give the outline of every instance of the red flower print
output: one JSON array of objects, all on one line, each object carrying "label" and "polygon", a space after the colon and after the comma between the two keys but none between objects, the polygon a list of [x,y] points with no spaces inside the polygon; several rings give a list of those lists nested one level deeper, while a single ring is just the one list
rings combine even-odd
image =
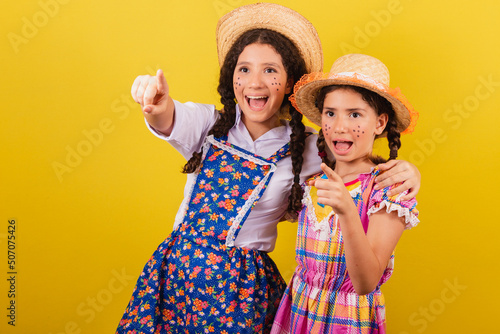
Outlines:
[{"label": "red flower print", "polygon": [[241,298],[245,298],[243,299],[249,298],[250,294],[248,289],[239,288],[241,289],[239,289],[240,297]]},{"label": "red flower print", "polygon": [[172,320],[172,319],[174,315],[174,311],[172,310],[163,309],[162,313],[164,317],[164,320],[169,321],[167,320]]},{"label": "red flower print", "polygon": [[207,263],[208,264],[210,265],[211,264],[213,265],[218,263],[222,261],[222,257],[221,256],[217,256],[213,253],[209,253]]},{"label": "red flower print", "polygon": [[227,236],[228,231],[226,230],[225,230],[220,234],[218,235],[218,239],[220,240],[224,240]]},{"label": "red flower print", "polygon": [[244,198],[242,199],[248,200],[248,199],[251,195],[253,191],[253,189],[249,189],[242,197]]},{"label": "red flower print", "polygon": [[256,168],[256,164],[254,162],[248,161],[246,161],[242,163],[242,167],[247,167],[252,170],[254,170]]},{"label": "red flower print", "polygon": [[206,204],[204,204],[202,208],[198,211],[201,213],[206,213],[210,212],[210,209],[208,205]]},{"label": "red flower print", "polygon": [[196,298],[194,301],[193,311],[202,311],[204,309],[208,307],[208,303],[205,301],[201,301],[200,299]]}]

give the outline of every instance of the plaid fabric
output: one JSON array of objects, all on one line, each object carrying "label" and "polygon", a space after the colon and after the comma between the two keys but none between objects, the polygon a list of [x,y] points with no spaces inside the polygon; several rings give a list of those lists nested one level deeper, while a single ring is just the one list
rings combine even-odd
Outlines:
[{"label": "plaid fabric", "polygon": [[[376,289],[369,294],[362,296],[356,294],[347,272],[342,234],[336,222],[336,217],[329,206],[322,206],[317,204],[316,188],[305,187],[304,206],[299,216],[298,234],[296,245],[296,260],[298,265],[279,307],[271,334],[288,333],[386,333],[385,324],[385,301],[379,287],[388,280],[392,273],[394,255],[392,255],[387,267]],[[372,191],[367,199],[369,215],[385,207],[388,213],[396,209],[401,216],[405,216],[407,227],[416,225],[418,212],[415,208],[416,200],[402,202],[398,199],[402,196],[388,198],[386,194],[389,188],[378,191]],[[372,173],[360,175],[359,179],[346,185],[361,215],[364,205],[361,193],[379,172],[376,168]],[[368,218],[362,216],[362,221]]]}]

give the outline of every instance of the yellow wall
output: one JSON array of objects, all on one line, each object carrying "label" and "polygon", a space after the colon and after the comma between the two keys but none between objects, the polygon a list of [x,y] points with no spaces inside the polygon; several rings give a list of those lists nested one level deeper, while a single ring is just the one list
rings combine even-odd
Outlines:
[{"label": "yellow wall", "polygon": [[[160,242],[169,233],[182,192],[184,177],[178,172],[184,161],[174,150],[148,133],[138,106],[130,98],[129,89],[135,77],[163,67],[175,99],[219,104],[216,89],[218,68],[214,31],[219,16],[250,1],[226,0],[200,1],[115,1],[27,0],[6,2],[0,12],[0,86],[1,119],[0,208],[0,333],[113,333],[130,296],[139,271]],[[497,208],[499,183],[496,169],[499,163],[500,49],[499,1],[386,0],[366,1],[276,1],[297,10],[314,23],[324,44],[326,70],[342,53],[363,52],[382,59],[391,70],[393,86],[399,86],[421,115],[415,134],[405,137],[401,155],[416,164],[422,173],[422,188],[418,196],[422,224],[405,234],[397,250],[395,274],[385,287],[390,334],[495,332],[498,306],[498,237],[500,230]],[[274,257],[287,280],[292,274],[295,225],[283,223]],[[8,274],[9,220],[16,228],[15,275]],[[16,302],[16,327],[7,325],[10,301]],[[15,299],[8,297],[10,275],[15,277]]]}]

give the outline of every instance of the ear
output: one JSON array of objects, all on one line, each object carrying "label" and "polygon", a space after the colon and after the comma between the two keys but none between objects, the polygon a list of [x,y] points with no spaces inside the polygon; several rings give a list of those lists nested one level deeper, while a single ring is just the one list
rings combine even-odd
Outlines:
[{"label": "ear", "polygon": [[292,78],[289,78],[287,81],[287,83],[285,89],[285,94],[290,94],[292,92],[293,86],[294,83]]},{"label": "ear", "polygon": [[386,127],[388,120],[388,114],[385,113],[378,116],[377,117],[377,121],[375,130],[375,134],[378,135],[382,134],[384,131]]}]

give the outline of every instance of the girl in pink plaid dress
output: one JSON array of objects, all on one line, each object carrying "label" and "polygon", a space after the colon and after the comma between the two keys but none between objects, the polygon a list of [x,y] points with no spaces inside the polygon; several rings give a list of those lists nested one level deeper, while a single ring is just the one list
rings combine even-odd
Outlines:
[{"label": "girl in pink plaid dress", "polygon": [[[407,191],[401,194],[392,194],[393,186],[380,189],[374,185],[374,180],[381,172],[375,165],[384,159],[372,156],[373,143],[376,138],[387,137],[390,150],[390,159],[395,159],[401,145],[400,134],[413,131],[418,115],[398,90],[389,88],[389,72],[383,63],[373,57],[357,54],[340,57],[333,65],[330,73],[314,73],[304,76],[295,86],[291,100],[302,114],[322,128],[317,141],[323,173],[309,180],[304,187],[303,207],[299,215],[296,258],[298,265],[279,307],[271,333],[385,333],[385,302],[379,287],[390,278],[393,269],[394,249],[404,230],[415,226],[418,222],[415,198],[409,197]],[[334,155],[332,160],[326,152],[326,147]]]}]

